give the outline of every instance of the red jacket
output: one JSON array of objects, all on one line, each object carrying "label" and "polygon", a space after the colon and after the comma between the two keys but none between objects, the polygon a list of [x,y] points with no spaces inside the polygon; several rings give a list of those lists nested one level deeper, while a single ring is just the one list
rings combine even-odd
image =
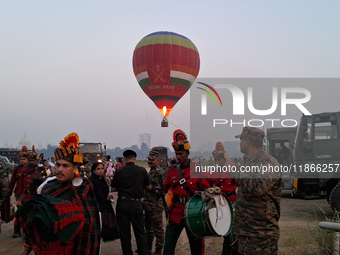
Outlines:
[{"label": "red jacket", "polygon": [[11,181],[9,187],[9,194],[12,194],[13,190],[14,190],[15,195],[16,199],[19,197],[20,193],[18,191],[20,178],[21,172],[24,166],[20,165],[14,169],[14,170],[12,174]]},{"label": "red jacket", "polygon": [[36,166],[32,167],[28,166],[25,166],[21,171],[18,188],[18,191],[19,197],[17,201],[21,203],[28,201],[36,192],[36,190],[41,183],[42,175],[41,177],[41,172],[42,168]]},{"label": "red jacket", "polygon": [[[171,205],[169,208],[169,217],[172,222],[179,224],[184,216],[185,203],[190,196],[185,189],[180,183],[179,185],[175,184],[178,183],[180,179],[177,170],[177,166],[167,173],[166,179],[164,180],[163,185],[164,191],[165,193],[171,188],[173,192],[173,197]],[[186,180],[187,185],[192,192],[199,190],[204,190],[211,187],[205,178],[198,178],[194,176],[189,178],[190,174],[190,167],[185,168],[181,170],[183,176]],[[173,185],[177,185],[176,187],[173,187]]]}]

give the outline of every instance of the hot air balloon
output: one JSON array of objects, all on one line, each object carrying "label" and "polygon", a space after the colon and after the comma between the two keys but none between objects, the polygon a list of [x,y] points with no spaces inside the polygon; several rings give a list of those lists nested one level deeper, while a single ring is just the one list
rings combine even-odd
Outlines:
[{"label": "hot air balloon", "polygon": [[172,32],[160,31],[148,35],[141,39],[135,48],[133,55],[133,67],[134,73],[139,84],[148,97],[152,100],[163,115],[162,127],[168,126],[168,122],[166,118],[180,98],[186,93],[194,82],[199,72],[200,64],[199,54],[195,45],[185,36]]}]

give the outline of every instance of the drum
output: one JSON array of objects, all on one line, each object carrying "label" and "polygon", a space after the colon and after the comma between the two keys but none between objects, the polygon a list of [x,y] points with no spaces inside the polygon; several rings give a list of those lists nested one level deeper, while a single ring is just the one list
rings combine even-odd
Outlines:
[{"label": "drum", "polygon": [[233,208],[227,196],[223,194],[224,195],[214,195],[214,199],[216,202],[216,207],[206,210],[206,203],[202,201],[202,197],[192,197],[186,204],[184,213],[185,221],[187,228],[191,233],[194,236],[198,238],[202,238],[206,236],[224,236],[228,235],[231,231],[233,226],[234,217],[233,212]]}]

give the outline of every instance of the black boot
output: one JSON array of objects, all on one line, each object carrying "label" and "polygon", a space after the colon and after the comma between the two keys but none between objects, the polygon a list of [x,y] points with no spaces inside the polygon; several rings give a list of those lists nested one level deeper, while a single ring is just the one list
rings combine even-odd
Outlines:
[{"label": "black boot", "polygon": [[14,232],[12,236],[12,238],[22,237],[21,236],[21,234],[17,232]]}]

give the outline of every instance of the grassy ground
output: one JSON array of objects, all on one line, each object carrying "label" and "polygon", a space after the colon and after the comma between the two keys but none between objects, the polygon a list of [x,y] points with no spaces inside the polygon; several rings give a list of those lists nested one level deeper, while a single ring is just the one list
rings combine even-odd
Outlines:
[{"label": "grassy ground", "polygon": [[144,167],[148,167],[148,163],[147,160],[136,160],[136,165],[138,165]]}]

